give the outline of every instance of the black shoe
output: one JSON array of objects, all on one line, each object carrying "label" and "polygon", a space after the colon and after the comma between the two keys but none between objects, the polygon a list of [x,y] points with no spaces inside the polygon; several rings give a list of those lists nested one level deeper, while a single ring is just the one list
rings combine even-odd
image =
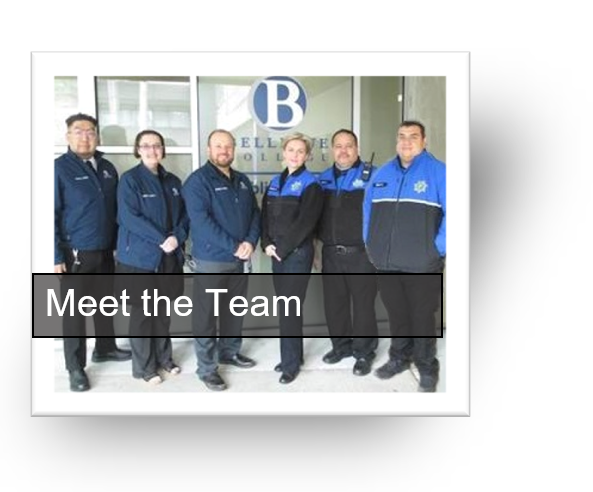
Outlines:
[{"label": "black shoe", "polygon": [[200,376],[200,380],[205,384],[207,388],[213,391],[223,391],[227,389],[227,385],[220,375],[216,372],[203,376]]},{"label": "black shoe", "polygon": [[[274,371],[280,373],[284,372],[283,371],[282,367],[282,363],[280,362],[274,367]],[[302,359],[301,359],[300,364],[301,368],[304,364],[304,360]]]},{"label": "black shoe", "polygon": [[438,375],[430,374],[420,374],[420,381],[418,389],[418,392],[427,392],[431,393],[436,392],[436,388],[438,381]]},{"label": "black shoe", "polygon": [[70,390],[74,392],[82,392],[90,390],[90,386],[88,378],[84,370],[79,368],[78,370],[69,371]]},{"label": "black shoe", "polygon": [[398,374],[403,372],[410,368],[410,361],[404,360],[389,359],[386,363],[375,371],[375,375],[380,379],[389,379]]},{"label": "black shoe", "polygon": [[218,364],[231,365],[241,368],[252,368],[257,364],[254,360],[247,357],[243,355],[238,353],[230,359],[221,359]]},{"label": "black shoe", "polygon": [[332,349],[332,350],[325,354],[322,359],[324,363],[329,364],[335,364],[339,362],[343,359],[352,356],[352,353],[339,353]]},{"label": "black shoe", "polygon": [[130,350],[125,350],[117,348],[109,352],[104,353],[100,353],[93,351],[92,357],[92,361],[96,363],[100,363],[110,361],[127,361],[132,358],[132,354]]},{"label": "black shoe", "polygon": [[296,378],[298,375],[298,371],[296,374],[282,373],[281,378],[280,376],[279,383],[282,384],[289,384],[293,382]]},{"label": "black shoe", "polygon": [[359,376],[364,376],[368,375],[371,371],[372,367],[372,362],[375,357],[375,353],[369,355],[366,357],[362,357],[358,358],[354,366],[353,370],[353,374]]}]

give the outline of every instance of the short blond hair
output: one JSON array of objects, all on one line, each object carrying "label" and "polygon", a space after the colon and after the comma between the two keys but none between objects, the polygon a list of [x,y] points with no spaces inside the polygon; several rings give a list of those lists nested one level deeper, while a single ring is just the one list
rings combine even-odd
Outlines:
[{"label": "short blond hair", "polygon": [[301,133],[296,132],[288,135],[282,139],[282,149],[285,150],[289,142],[297,140],[301,141],[305,144],[306,148],[307,155],[311,154],[312,147],[312,143],[311,139],[307,136]]}]

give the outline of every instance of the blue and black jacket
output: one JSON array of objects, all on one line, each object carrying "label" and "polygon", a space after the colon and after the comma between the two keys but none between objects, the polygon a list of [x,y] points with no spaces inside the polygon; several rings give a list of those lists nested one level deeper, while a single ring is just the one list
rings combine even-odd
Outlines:
[{"label": "blue and black jacket", "polygon": [[192,256],[203,261],[221,262],[230,263],[238,261],[234,254],[241,242],[248,241],[255,249],[260,236],[260,212],[251,182],[245,174],[231,169],[230,179],[209,161],[205,165],[191,174],[183,185],[182,193],[190,220],[190,230],[192,242]]},{"label": "blue and black jacket", "polygon": [[187,238],[189,223],[181,193],[182,186],[179,178],[159,165],[157,175],[153,174],[144,164],[142,162],[122,175],[117,194],[118,200],[118,217],[119,231],[117,245],[117,258],[120,263],[146,270],[157,271],[165,254],[160,246],[169,236],[174,235],[180,245],[174,253],[179,263],[183,265],[183,246]]},{"label": "blue and black jacket", "polygon": [[96,173],[71,150],[55,159],[54,180],[54,264],[64,263],[67,249],[75,249],[83,251],[94,250],[114,250],[117,230],[116,217],[116,193],[118,182],[118,174],[112,163],[102,157],[104,153],[96,151],[94,156],[97,166]]},{"label": "blue and black jacket", "polygon": [[365,193],[363,208],[363,234],[370,259],[378,270],[417,273],[434,273],[442,271],[446,252],[446,179],[445,164],[425,150],[415,157],[407,169],[403,167],[398,157],[380,167],[375,173]]},{"label": "blue and black jacket", "polygon": [[358,159],[351,168],[342,171],[335,165],[325,170],[319,177],[319,182],[324,192],[324,206],[318,230],[318,238],[326,245],[360,246],[364,247],[362,232],[362,207],[365,189],[370,181],[374,168]]},{"label": "blue and black jacket", "polygon": [[304,165],[290,175],[287,168],[280,174],[273,178],[264,196],[262,206],[262,249],[272,244],[276,246],[276,254],[282,259],[286,258],[290,253],[306,241],[312,238],[323,207],[323,192],[315,176]]}]

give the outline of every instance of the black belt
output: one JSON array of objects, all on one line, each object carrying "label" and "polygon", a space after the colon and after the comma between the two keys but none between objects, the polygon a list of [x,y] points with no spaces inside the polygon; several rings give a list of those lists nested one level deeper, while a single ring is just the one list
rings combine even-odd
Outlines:
[{"label": "black belt", "polygon": [[327,245],[326,248],[333,250],[336,254],[341,255],[364,252],[366,251],[365,246],[355,246],[333,245]]}]

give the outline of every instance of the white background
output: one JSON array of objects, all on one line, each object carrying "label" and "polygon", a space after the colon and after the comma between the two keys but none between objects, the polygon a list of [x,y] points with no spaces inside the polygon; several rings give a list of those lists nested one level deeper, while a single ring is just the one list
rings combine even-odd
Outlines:
[{"label": "white background", "polygon": [[[368,1],[355,8],[340,4],[302,1],[283,10],[278,2],[218,3],[190,14],[184,1],[130,8],[121,2],[51,2],[15,15],[3,14],[2,135],[4,139],[3,258],[8,267],[2,282],[3,367],[0,480],[1,490],[164,490],[168,489],[315,490],[590,490],[589,445],[591,438],[590,368],[591,326],[590,250],[591,170],[591,33],[585,2],[568,1],[548,6],[516,1],[491,3],[433,2],[390,4]],[[450,50],[471,52],[472,229],[471,234],[471,418],[215,418],[30,418],[30,410],[30,130],[30,52],[41,50],[242,50]],[[344,76],[353,70],[345,63]]]}]

